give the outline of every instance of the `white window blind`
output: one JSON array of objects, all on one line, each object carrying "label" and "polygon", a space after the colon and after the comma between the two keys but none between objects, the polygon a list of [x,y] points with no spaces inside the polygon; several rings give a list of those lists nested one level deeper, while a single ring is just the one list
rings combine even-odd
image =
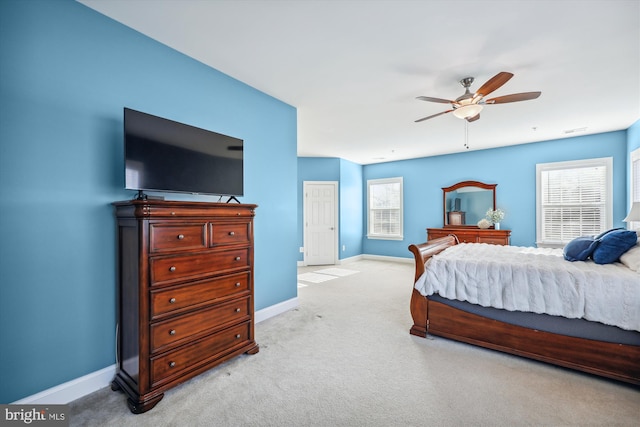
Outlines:
[{"label": "white window blind", "polygon": [[612,223],[611,214],[612,209],[611,196],[611,176],[612,158],[604,158],[567,162],[541,164],[537,165],[537,241],[539,246],[562,246],[577,237],[598,234],[610,228]]},{"label": "white window blind", "polygon": [[402,177],[395,178],[372,180],[368,180],[368,189],[367,193],[368,201],[368,237],[382,239],[403,239],[403,198]]},{"label": "white window blind", "polygon": [[637,160],[633,161],[632,168],[632,181],[633,183],[632,202],[636,202],[640,201],[640,154]]},{"label": "white window blind", "polygon": [[[631,172],[631,186],[630,190],[631,198],[631,202],[640,202],[640,148],[639,148],[631,152],[630,160],[631,162],[630,168]],[[627,223],[628,229],[640,229],[640,222],[634,221]]]}]

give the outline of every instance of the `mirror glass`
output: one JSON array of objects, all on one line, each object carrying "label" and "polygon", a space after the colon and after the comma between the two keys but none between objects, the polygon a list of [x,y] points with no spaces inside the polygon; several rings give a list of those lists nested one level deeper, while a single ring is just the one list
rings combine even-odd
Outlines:
[{"label": "mirror glass", "polygon": [[486,184],[475,181],[465,181],[443,189],[444,217],[444,226],[477,226],[478,221],[484,218],[488,209],[495,209],[495,190],[496,184]]}]

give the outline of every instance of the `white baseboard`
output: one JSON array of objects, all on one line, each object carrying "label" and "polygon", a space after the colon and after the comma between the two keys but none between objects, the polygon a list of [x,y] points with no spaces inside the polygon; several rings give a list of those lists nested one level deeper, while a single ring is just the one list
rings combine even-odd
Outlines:
[{"label": "white baseboard", "polygon": [[109,385],[116,372],[116,364],[64,383],[14,402],[14,404],[67,404],[77,399],[101,389]]},{"label": "white baseboard", "polygon": [[[12,404],[67,404],[86,395],[90,394],[103,388],[109,386],[116,373],[116,364],[64,383],[14,402]],[[297,297],[260,310],[255,312],[255,322],[258,323],[272,317],[298,307],[299,302]]]},{"label": "white baseboard", "polygon": [[298,307],[299,305],[299,301],[297,297],[290,299],[257,311],[255,313],[255,323],[260,323],[260,322]]},{"label": "white baseboard", "polygon": [[339,265],[346,264],[357,261],[365,259],[364,257],[366,257],[363,255],[357,255],[352,257],[341,259],[338,263]]},{"label": "white baseboard", "polygon": [[412,263],[414,262],[414,258],[397,257],[388,256],[374,255],[370,255],[364,254],[366,255],[362,255],[363,259],[375,260],[384,261],[396,262],[405,263]]},{"label": "white baseboard", "polygon": [[[413,263],[413,258],[397,257],[376,255],[366,254],[361,254],[351,257],[342,259],[337,261],[335,265],[347,264],[353,262],[363,260],[374,260],[395,262],[408,263]],[[305,267],[304,261],[297,261],[297,267]]]}]

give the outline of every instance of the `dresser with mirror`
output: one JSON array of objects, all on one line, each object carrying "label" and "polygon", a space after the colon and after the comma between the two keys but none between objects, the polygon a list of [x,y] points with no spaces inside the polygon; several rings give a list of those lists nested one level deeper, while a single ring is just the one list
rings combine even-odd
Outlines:
[{"label": "dresser with mirror", "polygon": [[463,181],[448,187],[443,187],[443,228],[427,228],[427,240],[453,235],[457,238],[460,243],[485,243],[503,245],[509,245],[511,230],[498,229],[492,225],[488,228],[478,228],[478,222],[485,217],[486,213],[489,209],[496,209],[496,184],[488,184],[477,181]]}]

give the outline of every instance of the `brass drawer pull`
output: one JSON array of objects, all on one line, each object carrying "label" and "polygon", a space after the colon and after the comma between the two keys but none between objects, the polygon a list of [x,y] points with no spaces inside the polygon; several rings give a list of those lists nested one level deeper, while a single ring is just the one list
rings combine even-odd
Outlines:
[{"label": "brass drawer pull", "polygon": [[174,272],[176,271],[176,267],[175,266],[171,266],[169,269],[170,272]]},{"label": "brass drawer pull", "polygon": [[182,234],[180,234],[177,236],[178,240],[183,240],[185,236]]},{"label": "brass drawer pull", "polygon": [[170,304],[174,304],[176,301],[176,299],[174,298],[170,298],[169,301]]},{"label": "brass drawer pull", "polygon": [[234,236],[235,234],[235,232],[233,231],[231,231],[227,234],[230,236]]},{"label": "brass drawer pull", "polygon": [[173,368],[174,366],[175,368],[176,364],[174,361],[170,361],[172,362],[169,362],[169,367]]},{"label": "brass drawer pull", "polygon": [[176,330],[174,329],[172,329],[169,331],[169,335],[176,335]]}]

